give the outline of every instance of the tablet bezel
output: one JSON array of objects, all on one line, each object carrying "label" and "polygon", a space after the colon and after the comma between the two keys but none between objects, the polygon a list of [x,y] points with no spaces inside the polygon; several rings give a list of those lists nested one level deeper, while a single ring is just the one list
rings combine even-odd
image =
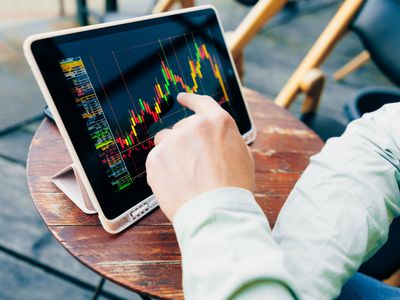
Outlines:
[{"label": "tablet bezel", "polygon": [[[215,7],[210,4],[201,6],[146,16],[106,23],[81,27],[46,33],[31,36],[26,39],[23,46],[25,56],[29,64],[47,103],[54,117],[55,122],[65,142],[68,151],[76,168],[89,197],[98,213],[100,221],[106,231],[113,234],[122,231],[158,206],[154,194],[141,201],[120,215],[113,219],[109,219],[105,216],[84,169],[69,135],[58,111],[55,103],[45,82],[44,78],[34,57],[31,47],[34,42],[39,40],[56,37],[69,34],[87,31],[135,22],[188,13],[203,10],[212,9],[215,14],[221,32],[224,33],[220,18]],[[229,56],[230,62],[241,93],[250,123],[250,130],[242,135],[247,144],[251,143],[256,138],[256,131],[253,120],[248,107],[248,104],[243,94],[242,87],[231,53],[227,51]],[[227,46],[225,37],[222,33],[226,47]]]}]

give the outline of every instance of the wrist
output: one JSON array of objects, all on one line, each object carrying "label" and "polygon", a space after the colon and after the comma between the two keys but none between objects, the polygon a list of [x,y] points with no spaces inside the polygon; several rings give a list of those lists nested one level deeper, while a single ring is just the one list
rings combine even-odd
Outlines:
[{"label": "wrist", "polygon": [[192,227],[196,227],[197,223],[201,222],[201,219],[211,215],[215,215],[221,212],[231,211],[232,212],[237,211],[261,214],[265,215],[256,202],[252,193],[246,189],[235,187],[222,187],[201,193],[185,203],[178,209],[172,219],[172,221],[178,240],[178,241],[184,238],[187,232],[190,232]]}]

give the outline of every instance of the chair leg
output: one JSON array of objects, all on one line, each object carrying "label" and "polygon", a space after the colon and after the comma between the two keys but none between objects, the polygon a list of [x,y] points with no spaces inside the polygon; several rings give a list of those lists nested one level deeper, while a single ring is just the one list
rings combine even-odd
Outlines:
[{"label": "chair leg", "polygon": [[89,24],[88,19],[88,13],[86,0],[77,0],[77,20],[79,24],[79,25],[84,26]]},{"label": "chair leg", "polygon": [[102,277],[100,282],[96,289],[94,294],[92,298],[92,300],[97,300],[101,293],[104,285],[105,283],[105,279],[106,278]]},{"label": "chair leg", "polygon": [[339,81],[343,79],[351,73],[358,69],[365,64],[370,60],[370,55],[368,51],[364,50],[350,61],[334,73],[333,77],[335,81]]},{"label": "chair leg", "polygon": [[175,2],[175,0],[158,0],[152,12],[155,13],[159,13],[168,11],[173,5]]},{"label": "chair leg", "polygon": [[335,15],[300,64],[284,87],[275,99],[276,104],[282,107],[289,108],[297,95],[300,91],[299,87],[306,73],[311,69],[319,67],[329,54],[343,34],[347,31],[348,26],[364,2],[363,0],[348,0],[343,2],[337,13]]},{"label": "chair leg", "polygon": [[142,300],[152,300],[149,296],[140,294],[139,296],[140,296]]},{"label": "chair leg", "polygon": [[119,9],[118,8],[117,0],[106,0],[105,11],[108,12],[115,12]]},{"label": "chair leg", "polygon": [[64,0],[59,0],[59,16],[64,17],[65,17],[65,9]]}]

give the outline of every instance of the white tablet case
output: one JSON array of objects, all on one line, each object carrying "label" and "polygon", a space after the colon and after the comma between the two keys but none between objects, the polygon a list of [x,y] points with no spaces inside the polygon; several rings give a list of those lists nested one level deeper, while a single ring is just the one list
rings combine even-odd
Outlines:
[{"label": "white tablet case", "polygon": [[74,164],[71,164],[51,177],[52,182],[69,198],[86,214],[93,214],[97,213],[86,191],[74,166]]}]

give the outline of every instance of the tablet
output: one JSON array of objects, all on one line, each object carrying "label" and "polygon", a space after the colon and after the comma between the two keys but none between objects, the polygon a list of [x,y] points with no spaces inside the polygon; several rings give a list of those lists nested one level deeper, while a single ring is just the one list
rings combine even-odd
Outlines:
[{"label": "tablet", "polygon": [[162,129],[169,127],[193,113],[176,102],[178,92],[205,94],[212,97],[233,116],[241,133],[248,143],[255,139],[255,131],[230,54],[227,49],[219,20],[215,9],[211,5],[182,10],[133,19],[31,36],[24,43],[25,55],[57,124],[89,196],[98,213],[103,227],[110,233],[119,232],[156,207],[157,203],[146,180],[145,162],[148,153],[154,147],[153,136]]}]

